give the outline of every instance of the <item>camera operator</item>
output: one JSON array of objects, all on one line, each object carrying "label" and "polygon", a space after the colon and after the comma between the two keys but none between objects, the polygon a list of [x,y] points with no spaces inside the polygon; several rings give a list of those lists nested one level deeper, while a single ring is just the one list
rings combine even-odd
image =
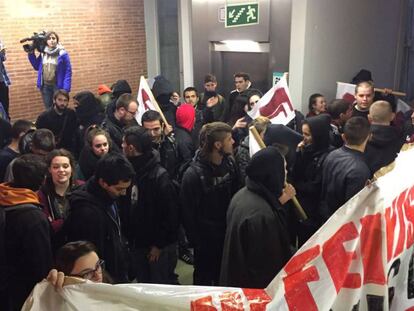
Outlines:
[{"label": "camera operator", "polygon": [[37,87],[40,89],[45,107],[48,109],[53,106],[53,93],[59,89],[63,89],[70,93],[71,85],[72,71],[69,56],[63,46],[59,44],[59,38],[55,31],[51,31],[46,34],[46,42],[47,44],[43,52],[36,57],[34,50],[30,51],[28,55],[29,60],[35,70],[38,71]]},{"label": "camera operator", "polygon": [[3,106],[4,109],[6,113],[5,119],[9,119],[9,90],[8,86],[10,85],[10,80],[4,65],[4,61],[6,61],[6,50],[4,45],[2,41],[0,39],[0,102]]}]

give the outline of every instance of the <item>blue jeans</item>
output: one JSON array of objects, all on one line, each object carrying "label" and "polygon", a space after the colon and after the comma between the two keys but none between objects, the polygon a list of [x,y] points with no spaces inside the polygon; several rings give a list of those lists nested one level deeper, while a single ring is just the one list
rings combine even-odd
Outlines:
[{"label": "blue jeans", "polygon": [[49,85],[44,84],[41,88],[40,90],[42,95],[43,100],[46,110],[52,107],[53,105],[53,93],[59,89],[55,86]]}]

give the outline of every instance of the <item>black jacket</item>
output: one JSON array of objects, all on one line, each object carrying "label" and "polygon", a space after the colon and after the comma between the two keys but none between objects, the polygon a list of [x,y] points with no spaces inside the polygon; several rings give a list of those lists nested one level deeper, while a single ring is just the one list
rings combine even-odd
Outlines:
[{"label": "black jacket", "polygon": [[220,166],[216,166],[201,158],[199,154],[196,154],[195,158],[185,172],[182,180],[180,192],[180,200],[182,209],[184,226],[190,243],[197,247],[201,246],[204,240],[214,240],[223,241],[225,232],[226,222],[226,213],[231,199],[240,187],[240,178],[234,160],[229,157],[224,157]]},{"label": "black jacket", "polygon": [[73,241],[84,240],[92,242],[97,248],[99,257],[106,261],[106,269],[116,282],[125,282],[127,273],[125,257],[125,250],[121,232],[121,225],[116,202],[108,194],[98,183],[93,176],[87,183],[68,195],[69,205],[68,215],[63,228],[67,236],[68,241]]},{"label": "black jacket", "polygon": [[128,238],[134,248],[145,248],[155,246],[161,249],[177,240],[178,222],[178,198],[171,180],[166,170],[160,165],[158,152],[154,151],[149,157],[145,155],[129,159],[133,166],[136,173],[130,196],[131,200],[131,204],[129,213]]},{"label": "black jacket", "polygon": [[330,129],[331,131],[330,120],[324,114],[306,119],[308,125],[312,135],[312,143],[296,153],[295,163],[292,174],[293,179],[293,183],[295,187],[299,201],[304,208],[306,213],[310,218],[315,219],[320,198],[322,182],[322,170],[323,164],[327,156],[333,149],[330,145]]},{"label": "black jacket", "polygon": [[179,164],[179,159],[177,142],[174,135],[163,136],[161,143],[153,143],[153,147],[159,152],[161,166],[166,169],[170,177],[173,178],[175,177],[177,172],[177,168]]},{"label": "black jacket", "polygon": [[323,221],[327,220],[334,212],[362,189],[363,189],[368,179],[371,178],[371,173],[365,161],[363,153],[344,146],[331,152],[327,157],[323,165],[322,186],[322,202],[320,208],[320,214]]},{"label": "black jacket", "polygon": [[235,159],[239,169],[241,178],[242,185],[246,184],[245,183],[246,173],[246,168],[250,160],[250,159],[249,136],[246,136],[240,143],[236,150],[235,155]]},{"label": "black jacket", "polygon": [[368,142],[364,153],[366,158],[366,162],[370,169],[372,174],[373,174],[382,167],[387,165],[393,162],[401,148],[404,143],[404,138],[401,132],[396,127],[388,125],[375,125],[371,125],[371,130],[372,136]]},{"label": "black jacket", "polygon": [[[50,240],[50,227],[47,219],[40,206],[36,204],[30,204],[34,208],[17,209],[6,213],[6,225],[5,232],[6,244],[5,251],[7,256],[8,268],[8,287],[7,289],[13,310],[19,310],[35,285],[48,275],[47,274],[52,267],[52,262],[53,258]],[[5,301],[1,300],[1,305],[6,305]]]},{"label": "black jacket", "polygon": [[103,121],[101,125],[109,134],[111,138],[113,143],[119,148],[121,148],[122,142],[124,124],[123,124],[118,120],[115,118],[114,113],[115,109],[112,113],[108,113]]},{"label": "black jacket", "polygon": [[272,203],[263,194],[264,189],[257,183],[246,178],[246,187],[240,190],[232,199],[227,215],[227,228],[224,246],[220,279],[220,285],[225,286],[249,288],[265,288],[292,256],[282,207],[276,198]]},{"label": "black jacket", "polygon": [[38,116],[36,123],[36,127],[39,129],[44,128],[51,130],[55,137],[56,143],[56,148],[64,148],[74,153],[76,150],[76,135],[74,135],[77,131],[78,126],[76,114],[74,110],[70,109],[66,109],[64,113],[60,116],[52,107]]},{"label": "black jacket", "polygon": [[181,163],[188,160],[192,159],[195,153],[195,148],[194,143],[191,136],[191,132],[190,132],[183,128],[177,125],[174,131],[175,132],[176,144],[177,142],[178,155]]}]

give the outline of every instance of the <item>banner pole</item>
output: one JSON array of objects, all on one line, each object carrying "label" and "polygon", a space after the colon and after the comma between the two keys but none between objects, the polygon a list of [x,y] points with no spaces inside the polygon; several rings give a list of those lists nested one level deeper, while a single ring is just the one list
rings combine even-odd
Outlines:
[{"label": "banner pole", "polygon": [[[148,94],[150,98],[152,103],[154,103],[154,105],[156,109],[160,114],[163,121],[166,126],[169,126],[169,124],[166,119],[158,103],[154,97],[152,91]],[[149,90],[152,90],[149,87],[144,76],[141,76],[141,82],[139,83],[142,83],[142,80],[145,80],[144,83],[146,83],[148,87]]]},{"label": "banner pole", "polygon": [[[295,195],[292,199],[292,201],[296,209],[298,217],[302,220],[304,220],[308,219],[308,218],[303,208],[300,204]],[[257,130],[254,126],[251,126],[249,129],[261,149],[267,148],[266,147],[266,146],[259,134]]]}]

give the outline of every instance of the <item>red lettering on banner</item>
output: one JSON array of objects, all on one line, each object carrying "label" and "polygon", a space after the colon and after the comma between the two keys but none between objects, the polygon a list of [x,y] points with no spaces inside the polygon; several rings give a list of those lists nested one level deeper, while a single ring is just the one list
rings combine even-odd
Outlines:
[{"label": "red lettering on banner", "polygon": [[219,297],[221,305],[222,311],[242,311],[244,310],[242,298],[239,292],[223,292]]},{"label": "red lettering on banner", "polygon": [[403,191],[396,199],[394,199],[392,206],[397,212],[399,223],[399,230],[397,246],[394,252],[393,257],[394,258],[401,254],[404,248],[405,238],[405,221],[403,213],[403,205],[405,200],[407,196],[407,190]]},{"label": "red lettering on banner", "polygon": [[408,195],[404,204],[404,209],[407,220],[407,236],[406,249],[410,248],[414,243],[414,206],[410,204],[414,199],[414,187],[410,187]]},{"label": "red lettering on banner", "polygon": [[344,224],[331,238],[324,243],[322,251],[322,256],[329,271],[337,292],[338,293],[341,288],[359,288],[361,285],[361,277],[359,273],[348,273],[351,261],[356,258],[355,251],[347,252],[344,247],[343,243],[358,238],[358,232],[353,222],[350,223]]},{"label": "red lettering on banner", "polygon": [[207,296],[194,300],[195,301],[191,301],[191,311],[217,311],[217,310],[214,306],[212,300],[212,296]]},{"label": "red lettering on banner", "polygon": [[365,216],[360,220],[362,227],[360,234],[362,263],[364,268],[364,277],[363,284],[373,283],[382,285],[386,283],[383,261],[382,260],[382,241],[381,218],[381,213],[376,213],[378,214]]},{"label": "red lettering on banner", "polygon": [[320,246],[317,245],[293,257],[286,265],[284,269],[288,275],[283,278],[285,289],[285,298],[290,310],[295,310],[299,311],[303,310],[310,311],[318,310],[317,306],[307,284],[307,283],[319,280],[319,275],[315,266],[311,266],[303,270],[306,264],[310,262],[320,254]]},{"label": "red lettering on banner", "polygon": [[396,218],[396,213],[394,209],[390,207],[387,207],[385,211],[386,232],[387,242],[387,263],[391,262],[393,249],[394,241],[395,230],[397,217]]},{"label": "red lettering on banner", "polygon": [[265,290],[261,289],[242,289],[243,292],[249,302],[250,306],[250,311],[265,311],[266,309],[266,305],[272,300],[270,296],[267,294]]}]

